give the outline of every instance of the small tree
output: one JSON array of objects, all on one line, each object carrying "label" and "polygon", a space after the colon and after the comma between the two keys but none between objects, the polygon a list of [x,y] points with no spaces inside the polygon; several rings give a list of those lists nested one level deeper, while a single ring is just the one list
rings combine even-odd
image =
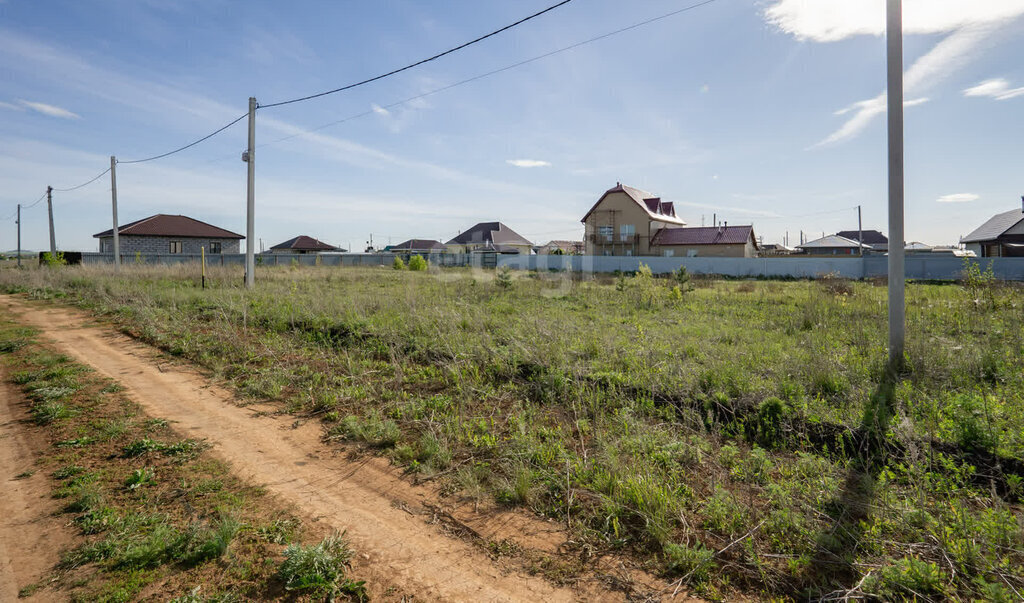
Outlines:
[{"label": "small tree", "polygon": [[685,266],[681,266],[678,270],[673,273],[674,278],[681,289],[685,291],[688,287],[691,279],[691,275],[690,274]]},{"label": "small tree", "polygon": [[400,256],[395,256],[393,261],[392,266],[394,270],[403,270],[406,268],[405,264]]},{"label": "small tree", "polygon": [[63,252],[57,252],[53,254],[44,251],[41,258],[44,265],[49,266],[62,266],[67,264],[65,257]]},{"label": "small tree", "polygon": [[498,286],[499,286],[505,289],[510,289],[513,285],[513,279],[511,273],[511,269],[507,266],[503,266],[496,272],[496,279]]},{"label": "small tree", "polygon": [[408,266],[409,270],[414,271],[426,271],[428,267],[428,263],[422,256],[417,254],[417,255],[411,257]]}]

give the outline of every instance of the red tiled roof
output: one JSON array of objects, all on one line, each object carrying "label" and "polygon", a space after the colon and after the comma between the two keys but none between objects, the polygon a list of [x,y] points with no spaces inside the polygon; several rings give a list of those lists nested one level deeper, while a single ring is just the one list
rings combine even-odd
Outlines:
[{"label": "red tiled roof", "polygon": [[271,247],[271,249],[291,249],[305,251],[336,251],[340,248],[320,241],[312,237],[301,235],[294,238]]},{"label": "red tiled roof", "polygon": [[[146,218],[120,226],[118,230],[119,236],[165,236],[189,238],[209,238],[244,239],[244,236],[183,215],[175,215],[157,214]],[[93,238],[113,237],[113,229],[109,229],[100,233],[95,234]]]},{"label": "red tiled roof", "polygon": [[651,245],[706,245],[729,244],[744,244],[753,239],[753,227],[749,225],[740,225],[742,226],[706,227],[662,228],[652,237]]}]

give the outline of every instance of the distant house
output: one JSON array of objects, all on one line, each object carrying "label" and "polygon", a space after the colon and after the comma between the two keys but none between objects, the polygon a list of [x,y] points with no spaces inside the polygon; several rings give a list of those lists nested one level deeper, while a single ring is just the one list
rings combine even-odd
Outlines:
[{"label": "distant house", "polygon": [[[244,236],[183,215],[158,214],[118,227],[119,247],[120,254],[200,254],[204,247],[207,254],[239,254],[240,242]],[[113,254],[113,228],[92,236],[99,239],[99,252]]]},{"label": "distant house", "polygon": [[617,183],[615,187],[607,190],[581,220],[585,227],[585,249],[587,255],[629,255],[642,256],[651,255],[651,240],[660,229],[685,227],[686,222],[676,216],[674,204],[645,191]]},{"label": "distant house", "polygon": [[532,252],[533,244],[507,226],[500,222],[483,222],[475,225],[452,239],[445,244],[451,252],[460,253],[492,252],[528,255]]},{"label": "distant house", "polygon": [[546,244],[535,249],[538,255],[560,254],[565,255],[582,255],[586,249],[583,241],[557,240],[551,240]]},{"label": "distant house", "polygon": [[760,254],[763,256],[771,256],[788,255],[793,253],[795,249],[781,243],[776,244],[764,244],[760,246]]},{"label": "distant house", "polygon": [[334,252],[345,251],[338,247],[328,244],[309,236],[301,235],[270,247],[270,253],[277,254],[304,254],[324,252]]},{"label": "distant house", "polygon": [[663,228],[656,231],[650,242],[652,255],[661,255],[669,257],[758,257],[759,246],[751,225],[731,226],[724,226],[673,228]]},{"label": "distant house", "polygon": [[411,239],[395,245],[390,246],[385,250],[394,253],[428,254],[433,253],[443,253],[447,251],[447,247],[439,241],[422,239]]},{"label": "distant house", "polygon": [[[884,234],[877,230],[865,230],[861,231],[855,230],[838,231],[836,235],[856,242],[858,241],[869,246],[873,252],[886,252],[888,249],[888,239]],[[863,237],[862,241],[858,236],[862,233]]]},{"label": "distant house", "polygon": [[810,241],[797,246],[798,250],[807,255],[826,255],[830,256],[841,255],[859,255],[861,247],[866,251],[871,250],[871,246],[864,244],[858,242],[839,235],[830,235]]},{"label": "distant house", "polygon": [[[979,257],[1024,257],[1024,207],[995,215],[978,228],[962,239],[961,243],[966,244],[967,250],[972,251]],[[1021,203],[1024,205],[1024,196]]]}]

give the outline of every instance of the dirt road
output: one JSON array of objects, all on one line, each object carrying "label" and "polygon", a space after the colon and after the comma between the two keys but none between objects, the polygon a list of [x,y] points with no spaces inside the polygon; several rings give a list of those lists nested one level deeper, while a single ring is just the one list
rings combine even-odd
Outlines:
[{"label": "dirt road", "polygon": [[[444,533],[443,526],[428,523],[437,498],[430,488],[412,486],[381,458],[352,460],[320,441],[319,425],[292,426],[294,418],[274,416],[236,405],[234,395],[187,368],[167,361],[151,348],[99,325],[82,313],[70,309],[35,304],[15,297],[0,295],[0,306],[20,321],[40,328],[63,352],[119,381],[148,414],[175,422],[175,428],[190,437],[209,439],[215,453],[231,464],[235,473],[297,507],[299,512],[325,528],[343,530],[360,554],[354,573],[366,580],[375,599],[391,599],[411,595],[418,600],[519,601],[623,600],[623,593],[609,590],[595,578],[571,588],[557,587],[542,578],[500,568],[479,546]],[[512,537],[518,544],[543,552],[553,552],[566,538],[556,525],[521,514],[504,512],[472,517],[462,511],[458,521],[489,541]]]}]

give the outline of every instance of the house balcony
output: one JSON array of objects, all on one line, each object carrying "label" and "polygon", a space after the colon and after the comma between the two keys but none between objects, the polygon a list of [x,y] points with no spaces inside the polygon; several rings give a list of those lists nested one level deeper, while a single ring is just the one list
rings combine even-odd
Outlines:
[{"label": "house balcony", "polygon": [[630,246],[638,244],[640,240],[640,236],[636,234],[630,235],[612,235],[612,236],[596,234],[591,234],[587,236],[587,241],[595,245],[606,245],[604,246],[621,245]]}]

